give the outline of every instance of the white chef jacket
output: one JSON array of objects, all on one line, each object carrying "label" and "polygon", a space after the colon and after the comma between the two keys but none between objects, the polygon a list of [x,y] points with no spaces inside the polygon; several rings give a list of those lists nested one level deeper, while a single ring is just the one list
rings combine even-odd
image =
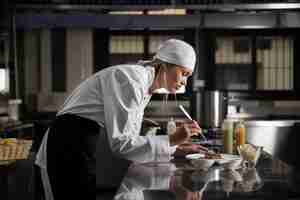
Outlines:
[{"label": "white chef jacket", "polygon": [[[145,67],[141,65],[117,65],[97,72],[77,87],[66,100],[57,115],[69,113],[77,115],[95,121],[103,128],[100,134],[100,140],[97,146],[97,152],[100,152],[97,158],[97,171],[106,176],[105,180],[100,180],[104,183],[114,180],[107,180],[108,175],[114,177],[120,167],[118,163],[112,163],[111,155],[104,155],[109,154],[108,150],[101,151],[102,146],[109,146],[111,153],[118,157],[137,162],[151,162],[155,161],[160,162],[169,161],[171,154],[174,154],[175,148],[170,146],[168,136],[140,136],[139,134],[141,127],[144,110],[151,97],[149,93],[149,89],[154,80],[155,72],[153,67]],[[47,151],[46,146],[47,144],[48,130],[44,137],[35,162],[41,169],[41,174],[45,192],[46,200],[52,200],[53,197],[47,172]],[[108,172],[105,167],[101,169],[102,164],[112,164]],[[113,187],[115,183],[110,182]],[[98,162],[101,158],[101,163]]]},{"label": "white chef jacket", "polygon": [[139,164],[135,165],[135,164],[131,165],[118,190],[113,200],[143,200],[144,196],[143,191],[146,190],[157,190],[170,191],[170,183],[171,177],[177,169],[175,165],[171,163],[167,163],[169,164],[165,164],[154,166],[147,166],[147,164]]}]

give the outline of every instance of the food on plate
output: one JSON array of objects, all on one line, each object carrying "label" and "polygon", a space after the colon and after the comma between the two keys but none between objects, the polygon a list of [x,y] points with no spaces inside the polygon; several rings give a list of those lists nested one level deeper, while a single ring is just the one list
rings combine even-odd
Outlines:
[{"label": "food on plate", "polygon": [[222,159],[222,155],[217,153],[211,152],[206,152],[204,158],[207,159]]}]

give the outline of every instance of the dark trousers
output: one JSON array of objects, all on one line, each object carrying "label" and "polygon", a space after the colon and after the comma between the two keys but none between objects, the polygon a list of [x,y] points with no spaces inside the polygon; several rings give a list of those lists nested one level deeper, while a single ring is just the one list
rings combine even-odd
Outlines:
[{"label": "dark trousers", "polygon": [[95,155],[96,147],[96,143],[99,133],[100,126],[94,121],[70,114],[63,114],[65,115],[58,116],[53,123],[50,128],[47,145],[47,169],[53,195],[55,200],[61,200],[77,198],[86,200],[95,199],[96,193],[96,171],[95,173],[96,161]]}]

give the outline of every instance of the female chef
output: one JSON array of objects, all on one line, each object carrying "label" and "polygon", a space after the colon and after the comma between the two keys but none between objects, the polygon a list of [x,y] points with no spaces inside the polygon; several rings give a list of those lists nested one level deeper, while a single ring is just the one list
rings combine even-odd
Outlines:
[{"label": "female chef", "polygon": [[171,135],[153,136],[141,136],[140,131],[145,107],[149,101],[153,92],[158,89],[164,88],[174,94],[180,87],[186,85],[187,78],[193,74],[196,60],[196,55],[192,46],[183,41],[175,39],[169,39],[162,44],[151,61],[140,64],[128,64],[109,67],[94,74],[78,86],[69,96],[57,114],[55,119],[47,131],[40,146],[35,163],[40,167],[46,200],[54,200],[80,198],[87,200],[95,198],[96,186],[117,186],[115,182],[121,182],[121,171],[125,169],[126,162],[162,162],[169,161],[172,155],[182,151],[193,152],[198,152],[204,148],[199,145],[190,146],[185,144],[192,135],[196,135],[200,132],[200,128],[196,121],[185,123],[182,127],[178,127],[175,133]]}]

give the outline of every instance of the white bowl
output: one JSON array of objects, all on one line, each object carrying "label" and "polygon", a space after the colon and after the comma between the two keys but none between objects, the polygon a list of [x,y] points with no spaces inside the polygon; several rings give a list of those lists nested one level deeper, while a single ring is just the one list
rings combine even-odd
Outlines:
[{"label": "white bowl", "polygon": [[191,160],[192,165],[197,168],[205,170],[205,169],[209,169],[215,162],[215,160],[213,159],[204,159],[201,158],[197,159]]},{"label": "white bowl", "polygon": [[237,149],[239,153],[243,159],[244,160],[245,160],[248,165],[247,166],[251,168],[256,166],[258,159],[259,159],[262,152],[263,147],[259,146],[255,146],[250,144],[246,144],[242,146],[238,146]]},{"label": "white bowl", "polygon": [[234,170],[240,168],[240,167],[242,163],[242,159],[233,159],[235,160],[231,160],[225,163],[223,163],[223,165],[224,169],[229,170]]}]

